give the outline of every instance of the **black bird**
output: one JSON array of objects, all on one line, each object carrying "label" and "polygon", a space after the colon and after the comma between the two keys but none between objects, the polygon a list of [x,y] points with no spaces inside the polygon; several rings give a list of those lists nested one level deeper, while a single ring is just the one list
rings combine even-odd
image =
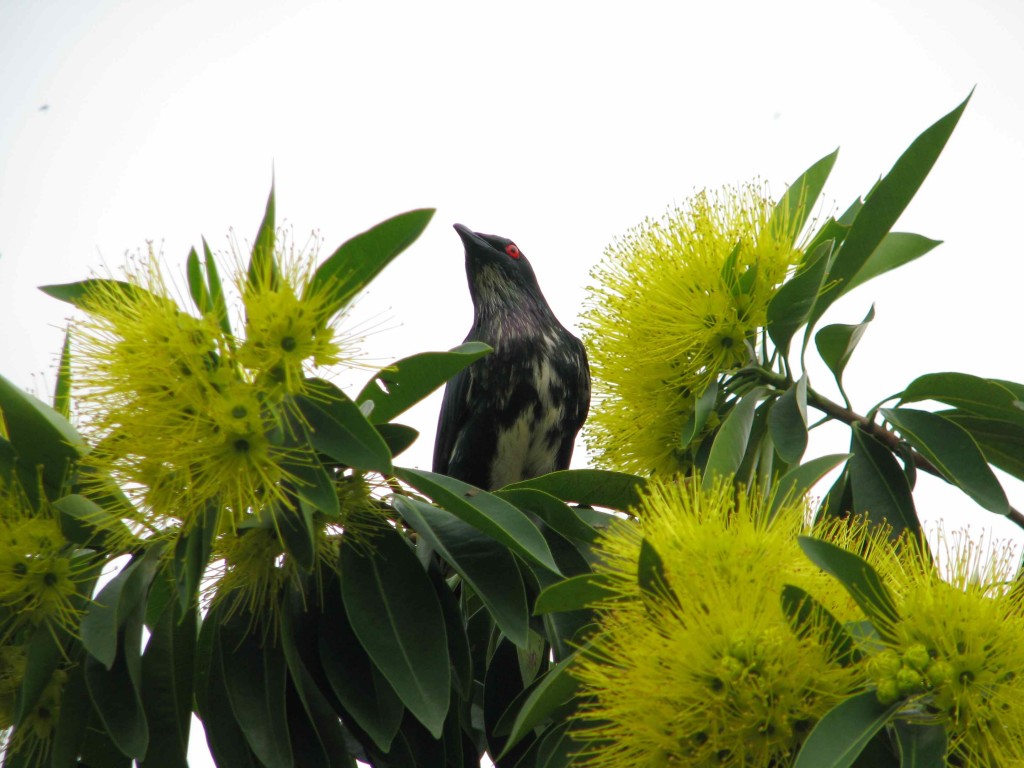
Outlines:
[{"label": "black bird", "polygon": [[440,413],[433,458],[433,470],[487,490],[569,467],[575,438],[586,417],[590,400],[590,376],[584,345],[560,324],[543,296],[530,262],[511,239],[475,232],[458,223],[454,227],[465,245],[466,270],[474,309],[474,323],[465,341],[482,341],[494,350],[448,381]]}]

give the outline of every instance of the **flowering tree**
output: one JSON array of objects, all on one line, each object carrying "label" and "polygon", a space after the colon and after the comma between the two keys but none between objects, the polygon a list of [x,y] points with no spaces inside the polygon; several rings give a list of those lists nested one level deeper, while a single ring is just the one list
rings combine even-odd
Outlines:
[{"label": "flowering tree", "polygon": [[[403,213],[347,241],[322,262],[276,230],[273,190],[251,251],[224,283],[209,247],[187,255],[187,298],[179,296],[152,253],[127,265],[123,275],[43,288],[81,313],[68,332],[52,404],[44,404],[0,378],[0,708],[4,766],[184,766],[192,712],[199,715],[219,766],[476,766],[486,751],[498,765],[520,768],[663,766],[1006,766],[1024,762],[1024,613],[1011,556],[949,532],[932,551],[922,535],[912,495],[917,471],[939,475],[987,510],[1020,521],[989,465],[1024,479],[1024,385],[958,373],[923,374],[888,402],[858,411],[843,389],[843,374],[873,314],[857,324],[817,326],[832,303],[850,289],[929,252],[936,242],[891,229],[933,166],[967,101],[920,135],[864,199],[820,223],[810,217],[837,155],[818,160],[775,202],[760,185],[702,193],[661,220],[645,222],[612,245],[599,266],[583,323],[598,397],[586,434],[597,468],[555,473],[487,493],[456,480],[395,463],[418,435],[399,421],[404,412],[489,351],[481,343],[415,355],[380,369],[354,397],[321,376],[354,361],[339,322],[353,298],[428,226],[431,210]],[[849,425],[848,453],[807,458],[808,431],[824,421]],[[804,364],[812,342],[834,378],[839,403],[812,386]],[[833,469],[839,478],[817,503],[807,493]]]}]

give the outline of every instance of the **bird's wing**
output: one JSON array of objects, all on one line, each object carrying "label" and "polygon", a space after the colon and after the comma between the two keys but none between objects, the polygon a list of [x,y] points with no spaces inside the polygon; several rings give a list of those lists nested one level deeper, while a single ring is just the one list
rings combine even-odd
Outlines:
[{"label": "bird's wing", "polygon": [[472,379],[471,367],[464,369],[448,381],[444,394],[435,439],[432,469],[435,473],[448,474],[451,460],[457,438],[464,427],[469,414],[468,397]]}]

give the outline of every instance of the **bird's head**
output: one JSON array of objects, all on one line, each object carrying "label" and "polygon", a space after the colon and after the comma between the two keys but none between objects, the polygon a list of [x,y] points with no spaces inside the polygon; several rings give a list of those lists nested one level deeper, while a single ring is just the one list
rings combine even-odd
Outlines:
[{"label": "bird's head", "polygon": [[512,240],[504,237],[474,232],[462,224],[455,224],[454,228],[462,240],[465,248],[467,278],[474,305],[478,313],[509,307],[523,307],[529,303],[550,312],[532,267],[524,254]]}]

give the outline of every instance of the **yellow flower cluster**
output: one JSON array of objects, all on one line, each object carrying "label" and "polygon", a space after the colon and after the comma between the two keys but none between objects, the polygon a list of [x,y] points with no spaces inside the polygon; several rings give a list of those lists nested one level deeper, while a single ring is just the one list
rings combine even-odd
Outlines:
[{"label": "yellow flower cluster", "polygon": [[893,593],[900,618],[885,630],[892,638],[888,647],[869,660],[868,669],[881,703],[903,702],[900,716],[912,722],[941,725],[946,729],[951,764],[983,768],[1024,764],[1024,606],[1008,586],[1017,562],[1011,547],[991,548],[962,535],[940,537],[940,551],[934,556],[916,540],[902,540],[899,547],[875,547],[870,559]]},{"label": "yellow flower cluster", "polygon": [[[599,612],[599,628],[574,671],[583,684],[580,736],[594,744],[580,759],[586,768],[632,768],[636,766],[763,766],[788,764],[814,723],[840,700],[863,684],[860,670],[840,665],[811,632],[800,638],[792,630],[780,605],[780,592],[785,583],[801,587],[843,618],[850,604],[840,587],[811,565],[797,545],[804,512],[803,501],[783,506],[774,522],[768,520],[767,503],[758,492],[737,492],[726,479],[703,492],[698,480],[652,481],[636,511],[640,523],[621,521],[600,541],[598,573],[606,575],[614,593]],[[642,541],[655,550],[662,564],[664,587],[645,592],[637,578]]]},{"label": "yellow flower cluster", "polygon": [[681,445],[681,434],[696,400],[718,375],[746,364],[755,354],[758,331],[765,326],[768,302],[804,254],[792,233],[769,226],[773,205],[764,188],[752,185],[700,193],[659,221],[646,221],[606,249],[605,258],[591,273],[595,282],[581,323],[589,353],[596,402],[587,425],[587,443],[599,466],[642,474],[675,472],[689,467],[688,445]]},{"label": "yellow flower cluster", "polygon": [[153,254],[127,271],[127,282],[92,281],[84,301],[89,316],[75,328],[72,376],[85,429],[96,446],[88,460],[101,475],[110,475],[131,493],[142,513],[132,531],[141,536],[186,533],[213,508],[221,514],[218,531],[231,531],[256,512],[292,502],[284,486],[299,484],[291,468],[312,460],[305,449],[295,447],[296,411],[290,398],[303,392],[308,368],[340,361],[343,350],[324,293],[309,289],[314,257],[286,249],[277,254],[273,279],[260,275],[248,276],[240,269],[236,281],[247,313],[243,340],[227,335],[214,315],[189,315],[175,300]]}]

